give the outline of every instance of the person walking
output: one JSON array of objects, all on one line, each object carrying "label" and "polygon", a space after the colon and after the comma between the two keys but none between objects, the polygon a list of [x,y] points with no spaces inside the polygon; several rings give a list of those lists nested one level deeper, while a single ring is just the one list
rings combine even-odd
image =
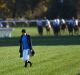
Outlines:
[{"label": "person walking", "polygon": [[30,40],[30,35],[27,34],[25,29],[22,29],[22,34],[20,38],[20,48],[19,53],[20,51],[20,57],[22,57],[25,63],[24,67],[28,67],[27,66],[29,63],[31,68],[32,65],[32,63],[29,59],[31,54],[32,49],[31,38]]}]

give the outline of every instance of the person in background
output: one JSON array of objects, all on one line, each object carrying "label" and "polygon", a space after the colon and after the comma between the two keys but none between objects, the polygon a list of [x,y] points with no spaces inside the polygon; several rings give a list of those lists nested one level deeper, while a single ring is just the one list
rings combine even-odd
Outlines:
[{"label": "person in background", "polygon": [[38,18],[37,23],[36,21],[38,30],[39,35],[41,35],[42,37],[43,33],[43,26],[42,19],[40,18]]},{"label": "person in background", "polygon": [[22,57],[25,63],[25,66],[26,68],[29,63],[31,68],[32,65],[32,62],[29,60],[32,48],[31,39],[30,40],[30,35],[27,34],[25,29],[22,29],[22,34],[20,38],[20,48],[19,53],[20,51],[20,57]]},{"label": "person in background", "polygon": [[50,34],[51,25],[49,20],[45,17],[45,21],[46,29],[47,34]]},{"label": "person in background", "polygon": [[66,21],[62,18],[60,21],[60,25],[61,23],[60,27],[61,25],[62,35],[65,31],[66,27]]},{"label": "person in background", "polygon": [[74,34],[78,35],[79,33],[79,21],[76,17],[74,21],[75,22],[74,29]]},{"label": "person in background", "polygon": [[54,19],[52,23],[54,24],[52,26],[53,28],[54,35],[59,35],[60,31],[60,20],[61,19],[58,18]]},{"label": "person in background", "polygon": [[74,25],[75,27],[75,20],[73,16],[72,18],[68,20],[67,25],[69,33],[69,35],[73,35]]},{"label": "person in background", "polygon": [[3,28],[3,24],[1,22],[0,24],[0,28]]}]

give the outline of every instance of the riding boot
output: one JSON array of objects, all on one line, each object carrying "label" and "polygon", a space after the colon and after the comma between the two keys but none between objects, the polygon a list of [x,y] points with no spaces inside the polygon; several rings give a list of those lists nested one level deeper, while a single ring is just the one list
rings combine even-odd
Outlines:
[{"label": "riding boot", "polygon": [[32,62],[30,61],[27,62],[30,64],[30,68],[32,66]]},{"label": "riding boot", "polygon": [[27,67],[27,61],[25,61],[25,67]]}]

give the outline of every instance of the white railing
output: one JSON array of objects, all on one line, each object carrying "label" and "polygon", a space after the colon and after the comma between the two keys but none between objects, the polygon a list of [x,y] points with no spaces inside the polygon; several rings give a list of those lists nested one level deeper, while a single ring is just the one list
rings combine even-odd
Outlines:
[{"label": "white railing", "polygon": [[6,37],[11,38],[11,33],[13,30],[13,28],[0,28],[0,38],[2,38]]},{"label": "white railing", "polygon": [[[28,23],[33,22],[37,22],[37,20],[29,20],[23,19],[25,20],[0,20],[0,23],[4,22],[8,23],[6,22],[24,22]],[[45,22],[46,20],[41,19],[43,20],[40,21]],[[48,20],[51,22],[53,22],[53,20]],[[64,20],[67,22],[69,22],[69,20]],[[78,21],[79,22],[80,22],[79,18]]]},{"label": "white railing", "polygon": [[[0,38],[7,37],[11,38],[9,37],[11,37],[11,32],[15,29],[11,28],[7,27],[7,28],[2,27],[1,29],[0,27]],[[29,20],[23,19],[25,20],[0,20],[0,24],[4,23],[3,22],[7,23],[12,22],[13,23],[20,22],[29,23],[33,22],[37,22],[37,20]],[[42,19],[42,22],[46,21]],[[53,20],[50,20],[50,22],[53,22]],[[70,20],[65,20],[67,22]],[[77,21],[80,22],[80,20]],[[5,25],[8,26],[10,25]]]}]

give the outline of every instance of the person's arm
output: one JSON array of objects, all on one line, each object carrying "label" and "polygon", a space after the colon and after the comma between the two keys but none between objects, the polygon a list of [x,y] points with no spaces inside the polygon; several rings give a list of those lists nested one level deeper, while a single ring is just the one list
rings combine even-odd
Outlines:
[{"label": "person's arm", "polygon": [[19,40],[20,49],[19,47],[20,58],[21,56],[22,58],[22,40],[21,42],[22,37],[22,35]]},{"label": "person's arm", "polygon": [[32,49],[32,42],[29,34],[28,36],[27,34],[28,38],[28,42],[30,49],[31,51]]},{"label": "person's arm", "polygon": [[28,42],[31,52],[31,56],[34,56],[35,54],[35,52],[33,48],[32,47],[32,42],[29,34],[28,36]]}]

